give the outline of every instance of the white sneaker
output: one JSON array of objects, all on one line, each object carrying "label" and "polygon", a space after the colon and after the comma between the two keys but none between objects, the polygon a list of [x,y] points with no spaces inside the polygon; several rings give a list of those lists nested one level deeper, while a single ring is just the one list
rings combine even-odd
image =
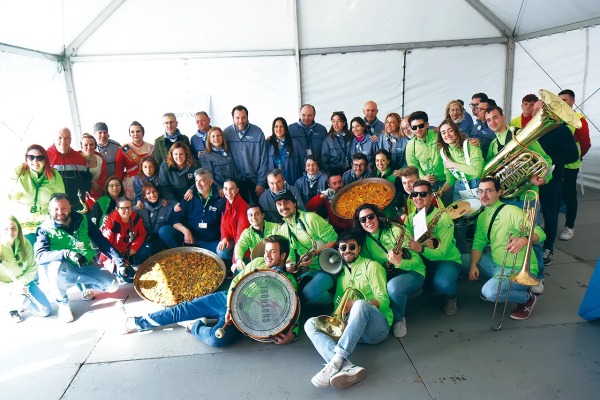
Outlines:
[{"label": "white sneaker", "polygon": [[360,381],[364,380],[367,375],[366,369],[362,367],[355,365],[348,361],[344,361],[341,370],[330,379],[331,386],[337,389],[345,389]]},{"label": "white sneaker", "polygon": [[407,327],[406,320],[404,317],[402,320],[393,324],[392,329],[394,337],[398,338],[402,338],[406,336],[407,334]]},{"label": "white sneaker", "polygon": [[538,295],[543,294],[544,290],[544,281],[542,278],[539,283],[537,285],[533,286],[530,288],[530,292],[536,295]]},{"label": "white sneaker", "polygon": [[93,291],[90,289],[86,289],[84,288],[81,293],[82,293],[82,299],[88,301],[90,301],[95,299],[95,295]]},{"label": "white sneaker", "polygon": [[562,232],[560,236],[559,235],[560,240],[564,240],[566,241],[571,240],[574,236],[574,229],[573,229],[566,227],[565,228],[563,232]]},{"label": "white sneaker", "polygon": [[69,304],[65,304],[59,303],[58,306],[58,319],[63,322],[68,323],[72,322],[74,319],[74,317],[70,308]]},{"label": "white sneaker", "polygon": [[344,361],[342,357],[336,354],[329,363],[326,364],[324,368],[320,371],[311,379],[311,383],[318,388],[326,388],[330,386],[330,380],[333,376],[339,372],[341,368]]}]

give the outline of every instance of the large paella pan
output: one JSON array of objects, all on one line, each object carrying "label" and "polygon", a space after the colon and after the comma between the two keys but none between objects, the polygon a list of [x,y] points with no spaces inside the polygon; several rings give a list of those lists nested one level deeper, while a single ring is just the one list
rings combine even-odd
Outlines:
[{"label": "large paella pan", "polygon": [[357,181],[345,186],[339,191],[335,195],[331,202],[331,208],[334,214],[341,218],[348,219],[352,219],[355,210],[362,204],[375,204],[382,210],[390,204],[394,198],[396,191],[394,185],[386,179],[378,178],[365,178]]}]

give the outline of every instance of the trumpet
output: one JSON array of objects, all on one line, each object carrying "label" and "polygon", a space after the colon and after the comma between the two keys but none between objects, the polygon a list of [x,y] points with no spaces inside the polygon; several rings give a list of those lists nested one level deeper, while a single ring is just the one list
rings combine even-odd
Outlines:
[{"label": "trumpet", "polygon": [[[505,250],[504,258],[499,280],[492,318],[491,325],[492,330],[496,331],[501,330],[505,316],[512,282],[527,286],[534,286],[541,282],[530,273],[530,263],[536,217],[539,205],[539,196],[534,190],[528,190],[525,195],[522,218],[518,238],[522,237],[526,234],[529,235],[522,267],[518,273],[514,273],[516,265],[518,253],[514,255],[512,265],[511,273],[508,277],[509,281],[502,317],[499,324],[495,326],[495,319],[498,302],[508,254],[508,249]],[[513,232],[508,232],[508,236],[507,247],[513,236]]]},{"label": "trumpet", "polygon": [[315,324],[315,328],[319,331],[324,333],[336,341],[340,339],[346,327],[348,316],[343,314],[348,301],[351,299],[358,300],[362,300],[366,299],[364,293],[355,287],[349,286],[345,291],[339,304],[331,316],[323,315],[316,318]]}]

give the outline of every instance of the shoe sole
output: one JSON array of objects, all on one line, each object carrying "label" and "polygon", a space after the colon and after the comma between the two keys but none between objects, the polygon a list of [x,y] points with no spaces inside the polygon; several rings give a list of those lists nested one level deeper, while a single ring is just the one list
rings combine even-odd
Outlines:
[{"label": "shoe sole", "polygon": [[530,315],[525,318],[519,317],[515,317],[511,314],[509,317],[514,320],[524,320],[528,319],[531,315],[535,305],[537,301],[537,297],[535,295],[534,297],[534,301],[531,307],[529,314]]},{"label": "shoe sole", "polygon": [[366,369],[360,369],[359,371],[353,374],[342,374],[344,375],[338,374],[333,376],[330,381],[331,386],[337,389],[346,389],[355,384],[365,379],[367,375]]},{"label": "shoe sole", "polygon": [[320,382],[316,381],[314,377],[311,379],[311,383],[316,387],[320,389],[324,389],[329,387],[330,386],[329,382],[327,385],[319,383]]}]

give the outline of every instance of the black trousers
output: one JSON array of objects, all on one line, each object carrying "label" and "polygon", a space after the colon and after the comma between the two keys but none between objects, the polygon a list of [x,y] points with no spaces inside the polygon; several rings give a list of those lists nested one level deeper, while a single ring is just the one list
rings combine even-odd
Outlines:
[{"label": "black trousers", "polygon": [[553,178],[546,184],[539,187],[539,192],[541,209],[544,220],[544,231],[546,235],[546,239],[544,242],[543,247],[553,252],[558,229],[558,217],[560,204],[564,166],[555,165],[555,169],[553,172]]},{"label": "black trousers", "polygon": [[565,226],[572,229],[574,228],[577,212],[578,205],[577,202],[577,179],[579,168],[575,169],[571,169],[565,168],[564,173],[562,189],[562,196],[567,209],[566,214],[566,221]]},{"label": "black trousers", "polygon": [[240,191],[239,193],[247,204],[254,203],[258,202],[258,197],[256,194],[256,183],[246,179],[240,181]]}]

